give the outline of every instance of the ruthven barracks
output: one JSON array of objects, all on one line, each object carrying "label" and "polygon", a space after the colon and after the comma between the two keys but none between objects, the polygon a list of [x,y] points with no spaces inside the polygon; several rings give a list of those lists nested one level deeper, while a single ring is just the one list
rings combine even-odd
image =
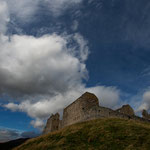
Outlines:
[{"label": "ruthven barracks", "polygon": [[143,114],[143,118],[136,116],[135,117],[134,110],[128,105],[123,105],[122,108],[115,110],[99,106],[99,101],[97,97],[94,94],[86,92],[87,93],[85,93],[75,101],[64,109],[63,113],[63,117],[61,121],[58,113],[55,113],[57,114],[51,116],[48,120],[45,128],[44,129],[43,134],[45,134],[51,132],[56,131],[66,126],[77,123],[77,122],[81,122],[94,119],[101,118],[115,117],[120,118],[131,119],[141,121],[145,121],[149,122],[149,120],[148,120],[150,117],[144,109]]}]

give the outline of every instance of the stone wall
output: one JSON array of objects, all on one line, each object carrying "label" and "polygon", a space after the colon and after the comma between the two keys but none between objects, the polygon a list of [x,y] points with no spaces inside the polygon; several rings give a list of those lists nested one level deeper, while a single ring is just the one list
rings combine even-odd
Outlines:
[{"label": "stone wall", "polygon": [[135,117],[134,110],[128,105],[124,105],[120,108],[116,110],[114,110],[104,107],[99,106],[99,101],[97,97],[94,94],[86,92],[87,93],[85,93],[75,101],[64,109],[63,114],[63,119],[61,120],[59,120],[59,115],[58,113],[54,115],[53,115],[48,119],[47,124],[43,132],[44,134],[50,132],[58,130],[66,126],[80,122],[81,122],[94,119],[103,118],[120,118],[136,120],[136,121],[149,122],[148,118],[150,115],[148,116],[148,113],[144,113],[144,118],[143,118],[136,116]]},{"label": "stone wall", "polygon": [[64,109],[62,123],[62,127],[73,124],[77,122],[81,122],[83,119],[84,121],[87,115],[87,113],[91,108],[95,107],[99,107],[99,103],[98,98],[93,94],[85,92],[87,93],[84,94],[79,98],[67,107]]},{"label": "stone wall", "polygon": [[143,110],[142,113],[143,118],[150,120],[150,114],[147,114],[149,113],[145,110]]},{"label": "stone wall", "polygon": [[117,112],[131,116],[134,116],[135,115],[134,111],[131,107],[130,105],[123,105],[122,107],[116,110]]}]

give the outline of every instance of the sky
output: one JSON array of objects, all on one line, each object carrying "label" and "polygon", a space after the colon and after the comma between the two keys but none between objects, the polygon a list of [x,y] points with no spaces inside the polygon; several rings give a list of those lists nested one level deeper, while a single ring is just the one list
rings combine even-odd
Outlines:
[{"label": "sky", "polygon": [[0,0],[0,119],[0,142],[6,141],[22,137],[34,137],[40,134],[46,122],[46,120],[52,113],[61,112],[65,107],[87,91],[96,94],[99,99],[100,105],[114,109],[118,108],[124,104],[130,104],[138,115],[145,108],[148,112],[150,108],[150,14],[150,4],[149,0],[106,0],[33,0]]}]

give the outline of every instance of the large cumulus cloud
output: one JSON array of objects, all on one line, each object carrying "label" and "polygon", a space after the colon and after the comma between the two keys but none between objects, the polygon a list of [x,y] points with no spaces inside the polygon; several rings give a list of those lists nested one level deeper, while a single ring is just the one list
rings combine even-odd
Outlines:
[{"label": "large cumulus cloud", "polygon": [[[13,5],[16,0],[2,0],[0,7],[0,12],[2,12],[0,16],[0,22],[2,25],[0,29],[0,96],[7,95],[12,99],[3,106],[13,111],[17,111],[26,112],[32,119],[31,124],[35,127],[43,127],[43,120],[47,118],[51,113],[55,113],[57,111],[61,111],[64,107],[72,102],[82,94],[87,91],[95,93],[100,100],[100,104],[104,106],[115,107],[120,99],[119,95],[120,93],[118,89],[114,87],[98,86],[87,88],[83,81],[88,79],[88,73],[85,62],[87,59],[89,54],[88,43],[83,36],[78,33],[71,35],[64,34],[60,35],[56,34],[56,33],[44,35],[40,37],[37,37],[29,35],[15,35],[7,36],[5,33],[7,29],[7,24],[12,14],[16,17],[20,17],[20,19],[27,20],[33,16],[38,8],[37,7],[40,1],[36,0],[32,2],[28,0],[21,0]],[[74,4],[79,4],[82,0],[74,1],[64,0],[62,1],[44,0],[43,3],[50,7],[51,12],[57,15],[64,10],[61,9],[71,6]]]},{"label": "large cumulus cloud", "polygon": [[[17,35],[13,35],[9,40],[6,36],[1,37],[0,46],[1,51],[0,52],[0,89],[1,93],[7,92],[13,94],[29,94],[27,95],[34,94],[55,94],[58,92],[62,93],[66,91],[80,83],[82,78],[86,77],[86,73],[87,71],[84,63],[81,62],[78,58],[73,55],[77,55],[71,51],[75,48],[73,46],[72,49],[67,48],[66,44],[68,44],[66,38],[54,34],[50,35],[46,35],[39,38],[23,35],[21,36]],[[87,55],[89,49],[85,49],[83,54],[81,47],[81,59],[85,57],[84,55]],[[87,44],[83,40],[83,45]]]}]

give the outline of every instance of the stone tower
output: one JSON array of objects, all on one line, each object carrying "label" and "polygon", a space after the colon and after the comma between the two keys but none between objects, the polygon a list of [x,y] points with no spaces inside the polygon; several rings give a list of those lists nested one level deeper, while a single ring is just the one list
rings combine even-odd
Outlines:
[{"label": "stone tower", "polygon": [[50,132],[57,131],[59,128],[60,119],[59,121],[60,116],[57,112],[54,116],[53,113],[47,121],[47,123],[43,131],[43,134]]},{"label": "stone tower", "polygon": [[75,101],[74,102],[64,109],[62,123],[62,127],[70,125],[85,120],[86,114],[87,116],[86,112],[92,108],[95,107],[99,107],[99,103],[98,99],[94,94],[87,92],[85,93]]}]

